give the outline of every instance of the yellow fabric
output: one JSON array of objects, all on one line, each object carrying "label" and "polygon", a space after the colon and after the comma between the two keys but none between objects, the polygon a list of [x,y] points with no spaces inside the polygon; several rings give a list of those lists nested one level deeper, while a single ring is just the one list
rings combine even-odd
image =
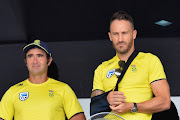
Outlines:
[{"label": "yellow fabric", "polygon": [[[153,93],[150,86],[151,82],[153,82],[157,80],[166,79],[166,76],[164,72],[164,69],[158,57],[150,53],[146,53],[140,52],[139,53],[136,57],[132,62],[126,72],[123,78],[119,84],[118,87],[118,91],[120,91],[124,93],[126,97],[126,102],[133,102],[138,103],[146,101],[152,98],[153,97]],[[106,92],[114,88],[118,79],[114,73],[113,71],[119,67],[118,63],[119,59],[117,55],[116,56],[109,60],[104,62],[100,65],[99,65],[95,71],[94,79],[93,83],[93,87],[92,91],[97,89],[102,90]],[[120,114],[124,119],[129,120],[151,120],[152,114],[138,113],[134,113],[128,112],[130,113]]]},{"label": "yellow fabric", "polygon": [[[11,87],[5,94],[2,99],[0,103],[0,117],[6,120],[12,120],[12,119],[14,115],[14,120],[65,120],[65,113],[68,119],[69,119],[74,115],[83,111],[75,94],[71,88],[66,84],[62,82],[57,81],[51,78],[49,78],[45,83],[39,84],[34,84],[30,83],[28,79]],[[29,94],[25,97],[27,98],[19,97],[22,96],[22,92],[25,92]]]}]

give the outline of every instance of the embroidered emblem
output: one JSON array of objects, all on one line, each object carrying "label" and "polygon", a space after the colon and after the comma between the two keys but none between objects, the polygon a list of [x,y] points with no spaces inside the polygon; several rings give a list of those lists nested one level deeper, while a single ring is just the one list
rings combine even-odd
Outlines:
[{"label": "embroidered emblem", "polygon": [[107,74],[107,78],[109,78],[113,76],[115,72],[115,69],[112,69],[108,71]]},{"label": "embroidered emblem", "polygon": [[22,101],[26,101],[24,100],[28,99],[29,95],[29,92],[22,92],[20,93],[19,94],[19,99]]},{"label": "embroidered emblem", "polygon": [[132,72],[136,72],[137,70],[136,65],[131,65],[132,69]]},{"label": "embroidered emblem", "polygon": [[38,45],[40,44],[40,40],[35,40],[34,43]]},{"label": "embroidered emblem", "polygon": [[54,91],[53,90],[49,90],[49,95],[50,97],[54,97]]}]

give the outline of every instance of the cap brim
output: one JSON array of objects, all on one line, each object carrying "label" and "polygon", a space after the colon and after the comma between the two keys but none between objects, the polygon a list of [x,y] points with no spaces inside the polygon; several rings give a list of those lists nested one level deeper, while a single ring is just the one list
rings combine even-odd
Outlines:
[{"label": "cap brim", "polygon": [[43,50],[48,54],[51,56],[51,54],[43,47],[37,44],[32,43],[27,45],[23,48],[23,50],[26,54],[31,48],[36,47],[37,47]]}]

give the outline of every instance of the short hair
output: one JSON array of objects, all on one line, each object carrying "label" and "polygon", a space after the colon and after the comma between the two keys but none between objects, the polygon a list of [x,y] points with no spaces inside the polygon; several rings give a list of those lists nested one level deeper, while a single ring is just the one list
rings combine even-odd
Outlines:
[{"label": "short hair", "polygon": [[129,14],[125,12],[120,10],[121,11],[118,11],[112,15],[111,20],[110,18],[110,23],[109,30],[110,28],[110,27],[113,21],[117,19],[118,20],[125,20],[130,22],[132,26],[133,30],[134,28],[134,22],[132,16],[131,18],[131,14],[130,16]]}]

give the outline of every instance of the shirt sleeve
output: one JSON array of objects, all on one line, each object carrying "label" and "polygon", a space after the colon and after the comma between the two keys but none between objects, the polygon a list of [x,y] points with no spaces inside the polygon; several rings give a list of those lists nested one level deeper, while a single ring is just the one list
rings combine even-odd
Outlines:
[{"label": "shirt sleeve", "polygon": [[163,66],[160,60],[157,56],[153,56],[150,62],[149,67],[149,82],[152,83],[152,82],[164,79],[166,79],[166,77]]},{"label": "shirt sleeve", "polygon": [[92,92],[93,91],[98,89],[99,90],[103,90],[104,91],[103,83],[102,76],[102,64],[98,66],[94,73],[93,86]]},{"label": "shirt sleeve", "polygon": [[82,113],[83,111],[81,106],[74,92],[69,86],[70,85],[66,85],[65,87],[63,99],[63,102],[65,113],[68,119],[69,119],[75,115],[75,114]]},{"label": "shirt sleeve", "polygon": [[7,120],[12,120],[14,115],[14,111],[13,102],[11,89],[12,88],[8,89],[2,98],[0,104],[0,118]]}]

